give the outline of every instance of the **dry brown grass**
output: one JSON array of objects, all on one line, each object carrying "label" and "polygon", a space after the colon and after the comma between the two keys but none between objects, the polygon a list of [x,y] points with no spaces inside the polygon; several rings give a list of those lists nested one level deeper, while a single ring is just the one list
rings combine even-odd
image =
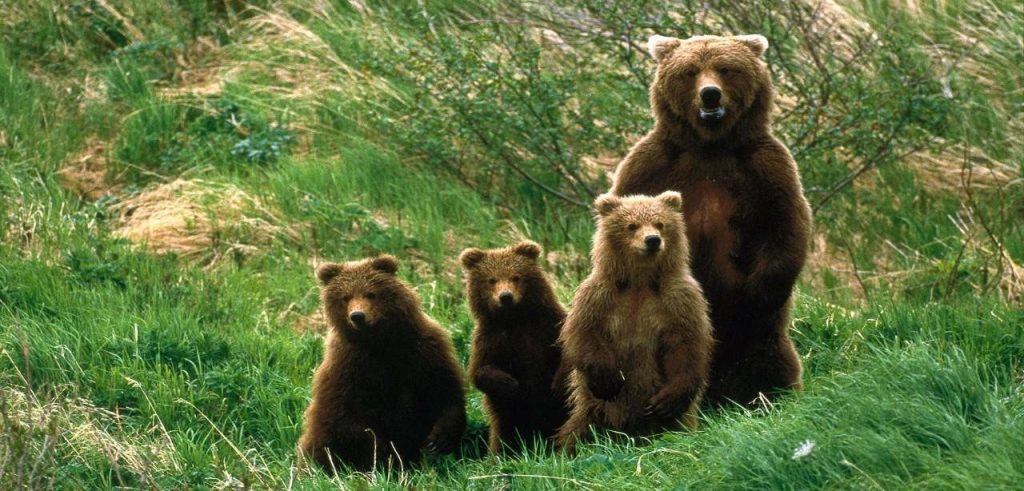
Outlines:
[{"label": "dry brown grass", "polygon": [[286,221],[275,211],[236,186],[203,181],[179,179],[171,182],[154,186],[117,204],[114,209],[119,213],[119,224],[112,234],[130,240],[158,253],[172,252],[200,262],[214,264],[226,254],[252,255],[277,240],[299,241],[298,231],[295,225],[280,225]]},{"label": "dry brown grass", "polygon": [[196,39],[187,46],[183,53],[177,54],[175,63],[176,69],[175,79],[177,83],[172,86],[162,88],[159,93],[166,98],[196,97],[201,98],[208,98],[221,93],[228,78],[228,71],[226,67],[227,57],[225,50],[212,37],[204,36]]},{"label": "dry brown grass", "polygon": [[831,275],[841,284],[840,288],[848,288],[854,298],[865,299],[865,289],[856,267],[847,255],[828,242],[825,233],[816,233],[812,239],[811,246],[804,271],[804,275],[814,291],[819,293],[826,289],[825,274]]},{"label": "dry brown grass", "polygon": [[856,54],[858,45],[865,39],[877,41],[877,36],[872,27],[834,0],[800,0],[800,4],[809,14],[805,32],[812,42],[825,44],[836,49],[835,53],[841,55],[844,59],[848,59]]},{"label": "dry brown grass", "polygon": [[177,460],[173,442],[160,424],[146,430],[125,433],[119,414],[95,406],[88,401],[78,398],[53,398],[45,401],[37,399],[35,395],[4,386],[0,391],[0,479],[9,484],[20,481],[30,488],[56,484],[50,463],[58,453],[61,460],[78,461],[80,466],[94,464],[93,459],[106,459],[115,471],[115,480],[122,481],[122,476],[132,475],[151,486],[156,486],[154,474],[182,472]]},{"label": "dry brown grass", "polygon": [[[349,64],[336,53],[327,41],[309,27],[310,21],[304,23],[297,20],[284,10],[261,11],[245,23],[244,28],[250,32],[249,41],[239,46],[237,51],[246,53],[243,62],[231,69],[235,71],[252,71],[270,81],[263,85],[251,84],[254,90],[264,91],[286,100],[305,99],[312,100],[325,94],[333,92],[354,95],[363,87],[401,99],[400,94],[385,80]],[[335,11],[334,7],[324,2],[317,2],[310,6],[302,4],[296,6],[315,19],[334,24],[345,16]],[[367,42],[389,34],[362,27]],[[395,40],[388,38],[388,43]]]},{"label": "dry brown grass", "polygon": [[64,165],[58,172],[63,187],[84,199],[95,200],[107,194],[117,194],[119,187],[107,181],[107,144],[96,139],[89,139],[80,152],[66,161]]},{"label": "dry brown grass", "polygon": [[1008,164],[991,158],[980,149],[962,144],[947,144],[940,142],[941,149],[937,151],[920,151],[910,155],[905,159],[905,163],[913,170],[922,189],[929,192],[962,193],[966,184],[975,190],[991,190],[1021,184],[1021,176],[1019,170]]}]

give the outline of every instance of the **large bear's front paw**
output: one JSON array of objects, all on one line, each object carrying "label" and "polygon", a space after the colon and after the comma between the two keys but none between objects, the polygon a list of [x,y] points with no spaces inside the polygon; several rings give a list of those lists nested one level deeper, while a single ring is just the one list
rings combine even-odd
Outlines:
[{"label": "large bear's front paw", "polygon": [[455,451],[459,443],[459,438],[451,432],[436,431],[428,436],[424,444],[424,449],[431,454],[447,454]]}]

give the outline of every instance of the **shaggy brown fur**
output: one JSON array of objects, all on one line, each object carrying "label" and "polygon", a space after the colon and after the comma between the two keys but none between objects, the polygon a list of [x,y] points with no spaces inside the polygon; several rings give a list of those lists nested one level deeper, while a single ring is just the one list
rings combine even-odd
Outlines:
[{"label": "shaggy brown fur", "polygon": [[560,372],[561,352],[557,340],[566,312],[558,300],[550,281],[536,262],[541,250],[536,243],[525,241],[512,247],[486,251],[474,248],[467,249],[459,256],[466,272],[467,299],[476,322],[469,371],[473,384],[485,394],[484,400],[490,424],[489,448],[492,453],[498,453],[504,448],[515,452],[539,438],[546,441],[551,438],[567,418],[565,376]]},{"label": "shaggy brown fur", "polygon": [[[769,130],[773,90],[768,70],[761,57],[768,44],[762,36],[715,37],[702,36],[684,40],[654,36],[648,45],[659,66],[649,94],[656,121],[654,129],[636,144],[617,169],[612,192],[618,195],[655,194],[669,189],[681,192],[685,199],[684,214],[692,256],[691,266],[708,299],[716,343],[711,377],[705,400],[714,406],[730,401],[749,404],[763,394],[770,397],[779,390],[800,388],[801,363],[788,333],[791,291],[807,257],[811,219],[794,159]],[[709,86],[720,87],[719,111],[710,111],[701,90]]]},{"label": "shaggy brown fur", "polygon": [[399,266],[395,258],[386,255],[362,261],[324,264],[317,269],[323,303],[330,327],[326,340],[324,360],[314,375],[311,403],[305,414],[304,433],[299,442],[299,451],[331,472],[345,464],[357,470],[368,470],[376,464],[385,468],[403,466],[419,462],[422,448],[437,453],[452,452],[458,447],[465,425],[463,377],[447,332],[420,310],[417,294],[394,274]]},{"label": "shaggy brown fur", "polygon": [[572,410],[568,421],[559,432],[557,444],[570,452],[576,441],[585,436],[591,425],[639,436],[679,427],[680,418],[689,429],[697,426],[696,412],[707,380],[712,342],[706,303],[699,285],[689,272],[688,251],[679,192],[666,192],[657,197],[637,196],[621,198],[608,194],[600,196],[595,203],[598,214],[592,257],[594,268],[576,294],[561,336],[566,361],[573,369],[570,378]]}]

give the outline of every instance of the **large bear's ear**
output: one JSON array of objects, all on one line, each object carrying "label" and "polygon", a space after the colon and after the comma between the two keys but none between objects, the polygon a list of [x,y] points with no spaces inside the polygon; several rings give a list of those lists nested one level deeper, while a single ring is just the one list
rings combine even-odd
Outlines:
[{"label": "large bear's ear", "polygon": [[538,258],[541,252],[541,247],[533,241],[525,240],[513,247],[513,252],[517,254],[534,260]]},{"label": "large bear's ear", "polygon": [[371,260],[371,267],[379,271],[390,274],[395,274],[399,266],[398,261],[393,255],[383,254]]},{"label": "large bear's ear", "polygon": [[769,46],[768,39],[761,35],[740,35],[733,38],[743,44],[753,51],[755,55],[759,57],[762,56]]},{"label": "large bear's ear", "polygon": [[657,196],[657,199],[664,203],[672,209],[676,211],[682,211],[682,197],[680,193],[675,191],[666,191]]},{"label": "large bear's ear", "polygon": [[342,264],[334,263],[324,263],[316,268],[315,274],[321,286],[322,285],[326,285],[335,277],[343,271],[344,267]]},{"label": "large bear's ear", "polygon": [[594,205],[595,209],[599,215],[603,217],[607,216],[616,210],[621,204],[621,198],[610,193],[604,193],[596,198]]},{"label": "large bear's ear", "polygon": [[681,41],[677,38],[668,37],[659,35],[654,35],[649,38],[648,45],[648,51],[653,59],[660,62],[662,60],[681,44]]},{"label": "large bear's ear", "polygon": [[482,250],[477,248],[466,248],[460,255],[460,261],[465,269],[469,270],[475,267],[487,254]]}]

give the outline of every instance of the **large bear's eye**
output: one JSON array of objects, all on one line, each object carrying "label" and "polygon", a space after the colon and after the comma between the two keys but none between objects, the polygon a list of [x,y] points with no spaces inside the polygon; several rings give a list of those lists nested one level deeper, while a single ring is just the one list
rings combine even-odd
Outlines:
[{"label": "large bear's eye", "polygon": [[724,76],[727,75],[729,75],[731,71],[729,68],[725,67],[722,67],[718,69],[719,73]]},{"label": "large bear's eye", "polygon": [[699,72],[695,69],[689,69],[685,71],[685,75],[690,78],[695,78],[698,73]]},{"label": "large bear's eye", "polygon": [[636,231],[639,227],[639,225],[635,223],[630,223],[628,226],[628,230],[632,231]]}]

